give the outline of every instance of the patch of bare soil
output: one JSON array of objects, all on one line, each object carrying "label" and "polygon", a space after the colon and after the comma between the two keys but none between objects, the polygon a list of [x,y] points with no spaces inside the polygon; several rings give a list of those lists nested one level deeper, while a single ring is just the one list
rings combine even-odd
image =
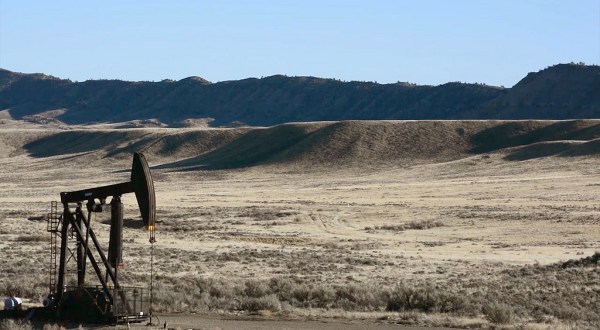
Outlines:
[{"label": "patch of bare soil", "polygon": [[[214,315],[159,315],[153,322],[164,327],[165,321],[168,328],[219,330],[257,329],[272,330],[288,329],[291,330],[314,330],[318,329],[325,330],[410,330],[424,329],[421,327],[414,327],[384,322],[386,320],[380,320],[376,322],[365,322],[365,320],[345,320],[337,318],[299,319],[288,319],[269,316],[254,316],[252,317],[240,315],[236,316],[232,315],[219,317]],[[430,327],[431,330],[445,330],[451,328],[434,327]]]}]

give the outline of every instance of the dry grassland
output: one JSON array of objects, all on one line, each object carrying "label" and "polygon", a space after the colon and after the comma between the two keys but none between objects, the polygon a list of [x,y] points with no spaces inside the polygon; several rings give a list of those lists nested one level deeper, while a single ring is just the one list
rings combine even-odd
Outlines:
[{"label": "dry grassland", "polygon": [[[0,273],[0,289],[17,288],[30,302],[37,302],[47,294],[48,237],[45,220],[37,220],[48,212],[50,201],[59,199],[59,192],[127,181],[131,154],[114,152],[144,146],[155,180],[159,220],[155,248],[156,310],[166,312],[254,313],[308,318],[319,317],[365,318],[384,322],[436,326],[522,328],[527,329],[594,328],[600,325],[600,273],[597,265],[600,231],[600,187],[599,150],[593,142],[565,140],[541,143],[544,147],[511,147],[493,151],[467,152],[473,146],[457,140],[447,145],[457,148],[453,154],[419,149],[422,158],[394,156],[385,162],[375,161],[395,144],[362,147],[371,150],[383,150],[362,163],[353,156],[352,166],[315,166],[323,152],[344,153],[339,147],[321,150],[319,157],[306,139],[294,142],[303,153],[287,149],[255,166],[224,169],[198,169],[200,149],[221,160],[234,154],[236,150],[212,149],[245,136],[238,131],[222,131],[211,145],[198,146],[184,157],[178,148],[171,153],[153,152],[141,141],[150,134],[162,134],[166,131],[106,131],[101,134],[134,134],[137,140],[83,140],[77,149],[69,139],[59,141],[74,152],[36,149],[29,144],[55,135],[52,130],[18,128],[1,130],[4,157],[0,157]],[[125,196],[125,281],[132,284],[149,283],[150,248],[145,230],[141,229],[134,196]],[[93,219],[98,236],[105,241],[108,235],[107,214]],[[300,128],[305,132],[322,134],[326,123]],[[548,155],[528,157],[527,148],[537,151],[555,148]],[[565,155],[585,143],[588,147],[583,155]],[[347,153],[357,153],[356,144],[349,143]],[[237,154],[262,152],[248,147]],[[112,144],[109,151],[91,145]],[[495,126],[485,121],[478,130]],[[342,138],[320,141],[331,145]],[[178,133],[189,137],[190,130]],[[192,132],[201,137],[206,131]]]}]

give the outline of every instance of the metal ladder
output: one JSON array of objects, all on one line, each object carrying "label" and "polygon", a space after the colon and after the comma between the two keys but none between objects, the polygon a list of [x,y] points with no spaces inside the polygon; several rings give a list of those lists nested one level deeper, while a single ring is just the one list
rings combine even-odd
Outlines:
[{"label": "metal ladder", "polygon": [[52,200],[50,211],[47,218],[47,232],[50,232],[51,235],[50,240],[50,254],[49,277],[49,283],[50,293],[52,294],[56,293],[56,283],[58,260],[57,262],[58,250],[58,238],[60,235],[60,228],[61,220],[62,216],[58,214],[58,202]]}]

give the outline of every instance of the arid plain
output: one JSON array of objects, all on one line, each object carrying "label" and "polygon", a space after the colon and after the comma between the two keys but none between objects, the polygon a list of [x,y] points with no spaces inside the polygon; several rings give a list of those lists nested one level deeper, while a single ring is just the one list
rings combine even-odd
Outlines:
[{"label": "arid plain", "polygon": [[[447,121],[433,122],[345,122],[290,124],[269,128],[117,128],[106,126],[69,127],[24,123],[6,119],[0,127],[0,250],[2,254],[0,289],[17,288],[28,302],[35,303],[47,294],[49,246],[44,216],[61,192],[128,181],[132,151],[143,151],[152,169],[157,197],[157,242],[154,247],[155,311],[165,313],[250,314],[265,318],[314,319],[325,318],[428,326],[526,328],[534,329],[595,328],[599,323],[600,274],[597,265],[600,242],[600,139],[600,121],[540,122]],[[146,285],[150,279],[150,243],[140,220],[134,196],[125,196],[124,273],[126,282]],[[91,219],[100,239],[106,241],[108,234],[107,213]]]}]

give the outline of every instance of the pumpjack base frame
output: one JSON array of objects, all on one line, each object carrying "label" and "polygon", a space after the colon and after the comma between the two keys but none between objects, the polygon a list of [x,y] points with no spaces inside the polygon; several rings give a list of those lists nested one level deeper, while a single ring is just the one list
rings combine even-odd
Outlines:
[{"label": "pumpjack base frame", "polygon": [[[44,307],[34,307],[22,310],[0,311],[0,320],[7,319],[21,319],[33,322],[76,322],[90,324],[113,324],[136,323],[147,321],[149,319],[149,315],[146,311],[148,307],[148,298],[144,288],[140,287],[125,287],[118,289],[119,291],[117,304],[111,306],[104,295],[103,288],[99,287],[74,287],[65,289],[61,304]],[[120,297],[126,297],[123,302]]]}]

